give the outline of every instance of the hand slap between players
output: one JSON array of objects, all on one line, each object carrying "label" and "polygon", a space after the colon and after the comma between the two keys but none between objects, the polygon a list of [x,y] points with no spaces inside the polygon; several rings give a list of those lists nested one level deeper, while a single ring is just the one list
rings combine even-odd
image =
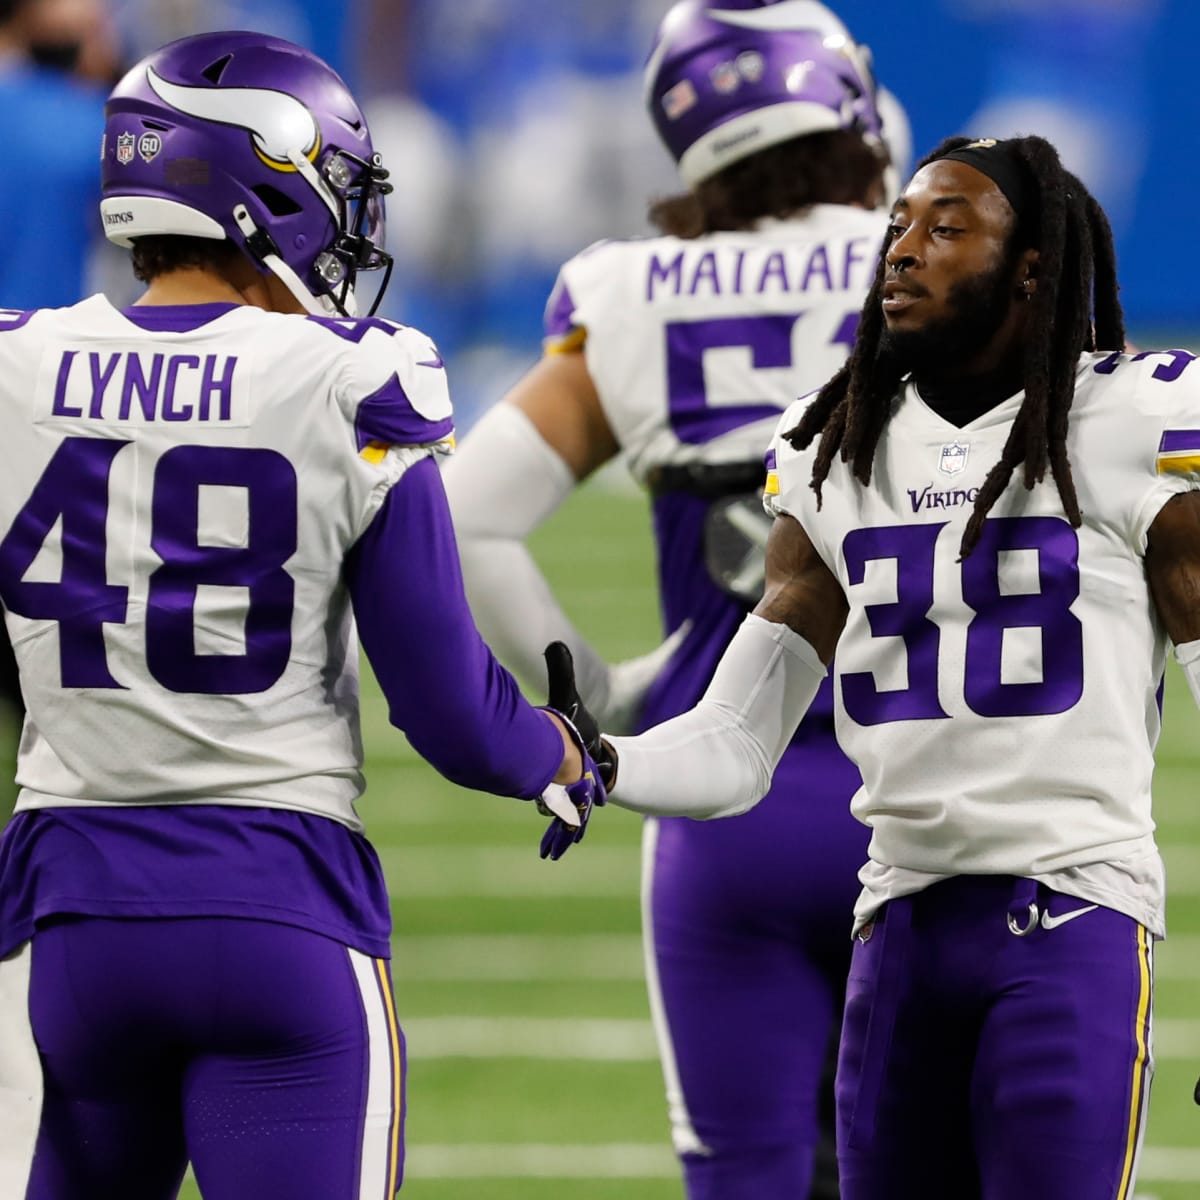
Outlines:
[{"label": "hand slap between players", "polygon": [[556,861],[575,843],[583,838],[593,807],[603,805],[607,800],[606,785],[614,776],[615,760],[609,747],[601,740],[598,723],[583,704],[576,687],[571,654],[564,642],[553,642],[545,650],[548,673],[548,708],[564,721],[581,754],[583,765],[581,779],[569,785],[550,784],[537,802],[539,811],[554,818],[542,838],[539,856]]}]

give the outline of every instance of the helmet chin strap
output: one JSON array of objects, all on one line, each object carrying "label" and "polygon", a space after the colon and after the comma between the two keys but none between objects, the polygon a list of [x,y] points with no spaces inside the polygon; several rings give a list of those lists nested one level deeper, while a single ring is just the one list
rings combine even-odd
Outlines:
[{"label": "helmet chin strap", "polygon": [[357,315],[352,289],[346,296],[345,312],[340,311],[329,296],[315,296],[305,285],[298,275],[279,255],[275,245],[269,234],[256,225],[243,204],[234,208],[232,215],[252,254],[280,280],[306,311],[312,315],[340,317]]},{"label": "helmet chin strap", "polygon": [[330,211],[336,224],[340,222],[341,214],[336,198],[307,157],[298,150],[292,147],[287,153],[288,158],[297,171],[314,190]]}]

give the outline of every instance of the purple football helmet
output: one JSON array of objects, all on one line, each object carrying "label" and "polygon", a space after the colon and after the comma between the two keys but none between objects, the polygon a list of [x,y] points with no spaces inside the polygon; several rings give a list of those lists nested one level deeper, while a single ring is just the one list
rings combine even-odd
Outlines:
[{"label": "purple football helmet", "polygon": [[645,96],[654,124],[686,183],[693,187],[738,160],[771,145],[800,136],[835,129],[859,131],[866,139],[879,139],[882,127],[875,103],[875,83],[867,50],[855,43],[840,20],[817,0],[678,0],[661,22],[644,71]]},{"label": "purple football helmet", "polygon": [[390,276],[392,258],[384,252],[384,195],[392,190],[360,110],[341,78],[315,54],[281,39],[251,32],[221,32],[184,38],[161,48],[130,69],[108,98],[102,153],[102,217],[107,238],[126,247],[138,236],[169,234],[233,241],[260,269],[277,275],[309,313],[354,315],[354,287],[359,271],[383,269],[386,273],[375,302],[376,307]]}]

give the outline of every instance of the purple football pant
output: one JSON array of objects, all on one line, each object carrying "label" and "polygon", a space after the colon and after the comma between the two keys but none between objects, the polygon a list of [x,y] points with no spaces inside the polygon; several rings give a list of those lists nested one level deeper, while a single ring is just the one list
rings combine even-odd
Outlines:
[{"label": "purple football pant", "polygon": [[772,793],[750,813],[721,821],[699,822],[679,818],[647,821],[644,838],[643,913],[650,997],[663,1066],[675,1148],[682,1159],[688,1200],[804,1200],[808,1197],[819,1133],[818,1112],[822,1071],[840,1010],[851,947],[852,908],[858,892],[857,871],[864,861],[868,831],[850,816],[847,802],[858,785],[857,773],[840,756],[818,776],[809,765],[789,770],[789,753],[777,773]]},{"label": "purple football pant", "polygon": [[43,1099],[26,1200],[167,1200],[176,1196],[188,1158],[206,1200],[388,1200],[399,1186],[403,1157],[402,1127],[404,1061],[387,964],[312,932],[280,924],[237,919],[105,919],[64,918],[36,932],[32,944],[27,1008],[43,1072]]},{"label": "purple football pant", "polygon": [[[1128,1200],[1133,1187],[1152,1070],[1150,1041],[1152,945],[1148,932],[1129,917],[1012,877],[958,877],[886,905],[855,946],[848,984],[837,1081],[839,1159],[843,1200]],[[1009,913],[1026,935],[1010,931]]]}]

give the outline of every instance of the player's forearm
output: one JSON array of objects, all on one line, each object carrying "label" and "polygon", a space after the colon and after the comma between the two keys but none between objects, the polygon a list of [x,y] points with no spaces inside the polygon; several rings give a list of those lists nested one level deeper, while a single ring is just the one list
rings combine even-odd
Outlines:
[{"label": "player's forearm", "polygon": [[442,471],[455,526],[467,595],[480,631],[503,663],[531,686],[545,687],[544,646],[553,641],[565,641],[574,655],[578,687],[586,702],[603,713],[608,697],[608,667],[566,616],[524,542],[559,506],[577,484],[568,466],[543,440],[526,416],[511,405],[501,403],[484,415]]},{"label": "player's forearm", "polygon": [[813,646],[785,626],[748,615],[728,647],[702,700],[695,708],[636,737],[609,739],[619,755],[617,782],[609,797],[613,803],[642,813],[670,816],[712,817],[735,815],[753,806],[767,792],[775,768],[826,674]]},{"label": "player's forearm", "polygon": [[346,575],[362,642],[388,703],[391,722],[406,733],[416,750],[451,781],[480,790],[525,797],[539,796],[561,766],[564,754],[563,739],[547,715],[529,705],[521,696],[515,681],[496,661],[476,629],[466,603],[449,513],[436,467],[429,460],[412,467],[392,489],[384,505],[347,560]]}]

